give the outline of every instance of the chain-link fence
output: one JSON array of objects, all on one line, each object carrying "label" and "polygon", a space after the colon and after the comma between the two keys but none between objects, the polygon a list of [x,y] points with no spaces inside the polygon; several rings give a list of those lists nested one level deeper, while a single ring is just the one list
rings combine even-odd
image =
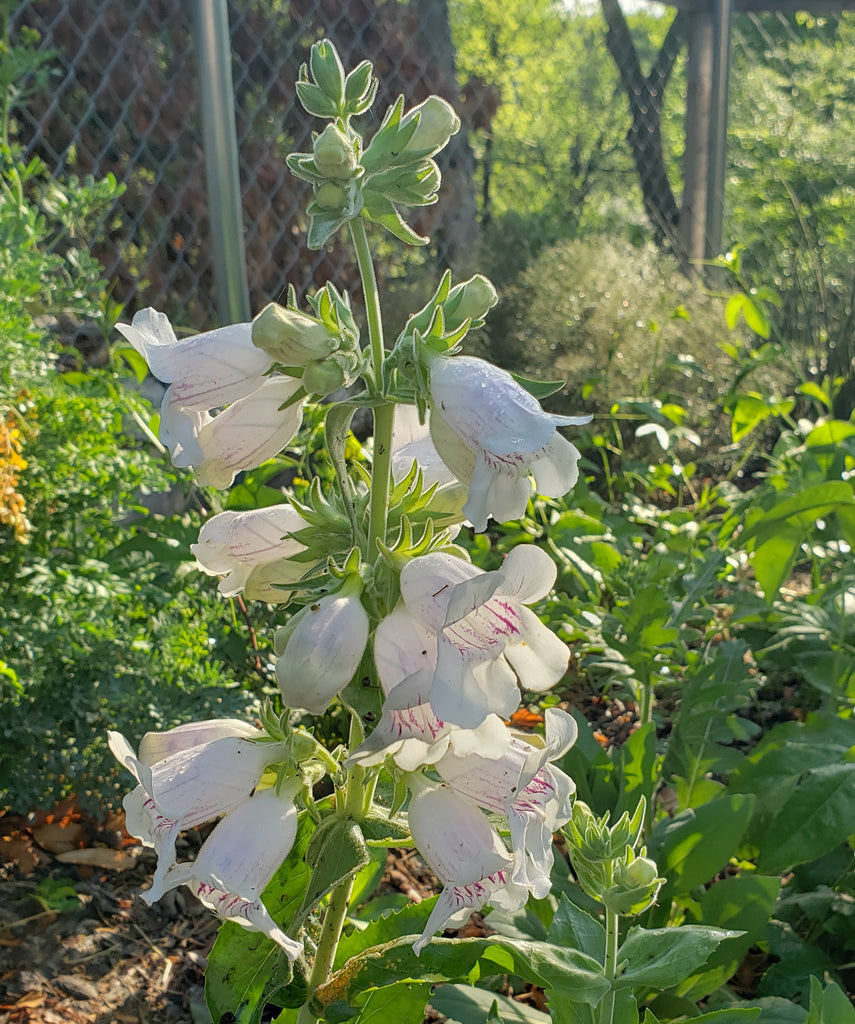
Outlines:
[{"label": "chain-link fence", "polygon": [[[723,243],[744,240],[768,261],[773,250],[799,254],[774,258],[797,284],[843,294],[852,257],[847,227],[853,192],[855,102],[848,68],[855,50],[851,16],[743,14],[734,17],[726,189],[697,149],[714,145],[697,127],[723,92],[714,67],[703,70],[697,12],[606,0],[596,7],[576,7],[550,0],[290,0],[229,0],[239,166],[251,304],[254,311],[293,283],[298,293],[329,277],[350,288],[351,263],[339,243],[316,253],[304,248],[306,187],[285,168],[286,153],[310,148],[312,126],[294,96],[294,80],[315,39],[332,37],[348,67],[370,57],[383,85],[374,110],[380,113],[400,92],[413,104],[433,91],[452,100],[465,126],[444,157],[441,202],[421,213],[415,226],[435,239],[427,258],[464,272],[474,266],[476,239],[499,283],[547,245],[585,235],[653,239],[683,258],[699,251],[688,240],[702,201],[725,202]],[[12,34],[31,26],[53,56],[50,82],[18,114],[18,141],[56,174],[113,175],[128,188],[93,234],[93,244],[119,299],[131,308],[152,304],[199,328],[216,322],[215,288],[192,5],[164,0],[37,0],[19,5],[11,19]],[[819,282],[804,253],[821,254],[823,270],[833,249],[836,270]],[[389,274],[400,273],[400,256],[389,251]]]},{"label": "chain-link fence", "polygon": [[[52,79],[19,114],[19,139],[28,155],[40,155],[51,173],[102,176],[112,173],[127,189],[93,234],[96,250],[121,302],[156,305],[201,328],[215,317],[213,266],[191,5],[157,0],[64,0],[60,3],[22,3],[12,18],[11,32],[30,26],[41,35],[40,48],[54,54]],[[236,118],[248,269],[253,309],[281,293],[288,281],[301,292],[318,279],[344,279],[350,265],[338,246],[312,253],[304,247],[306,186],[288,173],[284,160],[289,151],[311,149],[311,121],[296,101],[293,84],[313,42],[324,35],[333,37],[346,65],[354,66],[368,56],[375,60],[382,83],[379,110],[401,93],[414,103],[435,92],[459,102],[450,39],[442,48],[442,7],[433,3],[316,2],[300,0],[287,4],[254,0],[236,0],[229,5]],[[435,253],[440,262],[454,262],[463,248],[471,246],[475,227],[471,170],[465,133],[445,156],[444,194],[455,199],[428,210],[417,225],[437,239]]]}]

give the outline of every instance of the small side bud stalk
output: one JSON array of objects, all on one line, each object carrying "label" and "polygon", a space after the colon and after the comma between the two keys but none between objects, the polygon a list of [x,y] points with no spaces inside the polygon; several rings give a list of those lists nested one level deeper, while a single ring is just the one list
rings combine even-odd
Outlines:
[{"label": "small side bud stalk", "polygon": [[647,803],[642,798],[632,816],[625,812],[614,826],[609,827],[609,814],[597,819],[586,804],[578,800],[574,806],[572,818],[564,830],[571,862],[579,883],[586,893],[603,904],[611,913],[623,916],[634,916],[646,909],[653,903],[665,879],[658,876],[657,864],[647,857],[645,846],[636,851],[642,830]]}]

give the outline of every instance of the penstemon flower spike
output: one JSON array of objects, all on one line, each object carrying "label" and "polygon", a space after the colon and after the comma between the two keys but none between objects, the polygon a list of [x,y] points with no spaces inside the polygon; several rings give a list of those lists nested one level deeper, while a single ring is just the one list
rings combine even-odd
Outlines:
[{"label": "penstemon flower spike", "polygon": [[[412,948],[419,955],[439,932],[489,904],[510,911],[549,895],[555,830],[563,828],[582,884],[612,917],[649,905],[662,882],[640,843],[645,813],[609,828],[574,800],[575,784],[556,763],[577,740],[576,720],[556,707],[544,712],[545,736],[519,734],[509,723],[524,693],[544,693],[558,686],[569,664],[569,649],[530,607],[547,598],[557,578],[552,558],[535,544],[518,544],[492,572],[480,569],[454,540],[466,521],[476,532],[523,515],[533,489],[556,498],[574,486],[580,453],[558,430],[590,419],[549,414],[508,372],[460,352],[468,331],[483,324],[498,296],[481,274],[455,285],[447,272],[428,303],[400,326],[393,349],[387,352],[367,225],[379,226],[412,245],[425,242],[405,221],[402,209],[435,202],[442,179],[435,158],[461,124],[447,101],[432,96],[410,109],[398,99],[373,131],[358,131],[353,120],[367,114],[378,89],[368,61],[347,72],[330,41],[316,43],[296,88],[306,112],[323,121],[308,151],[288,159],[292,172],[312,185],[307,243],[320,249],[341,229],[349,231],[356,255],[367,331],[358,327],[349,296],[326,284],[301,307],[291,286],[285,306],[270,302],[251,321],[178,340],[164,315],[146,309],[118,328],[167,387],[161,414],[161,439],[177,465],[193,468],[201,485],[220,490],[296,441],[306,402],[342,387],[354,392],[326,409],[324,439],[332,472],[313,481],[300,502],[211,513],[191,548],[199,571],[219,578],[219,593],[278,605],[271,671],[282,705],[261,709],[261,728],[235,720],[194,723],[144,737],[137,752],[115,732],[110,749],[139,783],[125,801],[129,829],[159,854],[149,900],[183,883],[225,920],[258,932],[285,960],[270,959],[270,985],[244,1013],[261,1015],[265,995],[287,990],[291,960],[299,960],[304,1004],[286,1020],[313,1024],[333,1001],[338,1015],[349,1009],[337,996],[348,966],[330,980],[357,873],[371,861],[367,845],[413,843],[443,887]],[[374,423],[369,470],[348,460],[348,431],[358,408],[371,411]],[[178,863],[175,845],[182,830],[218,820],[194,861]],[[602,986],[615,979],[616,925]],[[341,708],[350,721],[346,745],[340,731]],[[337,712],[316,732],[312,717]],[[597,1021],[612,1023],[607,1001]],[[220,1020],[239,1009],[217,1005]],[[387,794],[374,799],[381,777]]]}]

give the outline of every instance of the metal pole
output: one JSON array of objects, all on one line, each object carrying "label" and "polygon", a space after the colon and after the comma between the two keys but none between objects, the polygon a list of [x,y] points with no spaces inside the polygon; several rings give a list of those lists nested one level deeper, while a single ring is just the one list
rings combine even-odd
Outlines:
[{"label": "metal pole", "polygon": [[226,0],[194,0],[194,11],[199,90],[201,99],[209,215],[218,311],[222,323],[246,322],[251,319],[242,216],[231,62],[231,45]]},{"label": "metal pole", "polygon": [[707,258],[713,258],[721,254],[727,151],[728,95],[730,63],[730,44],[732,0],[713,0],[712,9],[714,32],[713,71],[713,91],[711,107],[707,211]]}]

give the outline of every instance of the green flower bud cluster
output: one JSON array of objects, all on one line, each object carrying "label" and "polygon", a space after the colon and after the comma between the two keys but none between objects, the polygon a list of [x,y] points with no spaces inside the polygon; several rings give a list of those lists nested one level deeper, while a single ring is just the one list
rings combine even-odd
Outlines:
[{"label": "green flower bud cluster", "polygon": [[313,185],[314,199],[307,209],[310,216],[308,247],[320,249],[345,222],[361,215],[383,226],[397,237],[411,244],[424,244],[428,241],[407,225],[397,207],[434,204],[442,175],[433,159],[461,125],[451,105],[435,95],[405,113],[402,95],[388,110],[381,125],[366,147],[361,136],[352,126],[349,119],[367,111],[376,94],[377,82],[367,61],[346,75],[336,50],[327,39],[313,45],[309,66],[303,66],[297,88],[298,98],[309,113],[332,121],[314,139],[311,153],[295,153],[287,158],[292,173]]},{"label": "green flower bud cluster", "polygon": [[290,286],[286,307],[270,302],[255,318],[252,325],[252,343],[268,354],[292,376],[300,377],[307,394],[325,395],[341,387],[349,386],[359,374],[363,366],[363,359],[359,345],[359,331],[353,316],[348,297],[338,292],[334,285],[330,283],[309,299],[314,315],[305,314],[297,306],[294,289]]},{"label": "green flower bud cluster", "polygon": [[626,811],[614,826],[609,827],[610,814],[597,818],[583,801],[575,801],[572,818],[564,830],[571,862],[579,883],[586,893],[603,904],[610,911],[621,916],[633,916],[640,913],[652,904],[665,879],[658,876],[658,869],[654,861],[646,857],[646,848],[642,846],[636,851],[642,831],[647,803],[642,799],[631,818]]},{"label": "green flower bud cluster", "polygon": [[406,344],[408,339],[418,339],[438,351],[446,352],[459,343],[468,331],[482,326],[489,311],[497,302],[497,293],[491,281],[479,274],[451,288],[451,274],[447,271],[433,296],[423,308],[410,317],[398,340],[402,344]]},{"label": "green flower bud cluster", "polygon": [[[451,272],[446,272],[433,296],[423,308],[409,318],[384,366],[384,387],[388,393],[397,393],[406,401],[414,402],[423,413],[429,388],[427,365],[433,354],[449,352],[459,344],[471,329],[476,329],[482,326],[489,311],[497,302],[497,293],[491,282],[482,275],[476,275],[466,281],[451,287]],[[403,369],[403,380],[409,380],[415,375],[415,387],[410,389],[393,386],[393,373]]]}]

